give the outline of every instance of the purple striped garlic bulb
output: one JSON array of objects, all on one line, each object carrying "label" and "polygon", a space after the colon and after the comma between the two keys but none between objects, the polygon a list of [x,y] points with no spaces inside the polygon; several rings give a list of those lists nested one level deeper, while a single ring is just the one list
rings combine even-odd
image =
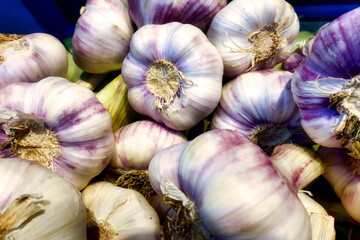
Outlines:
[{"label": "purple striped garlic bulb", "polygon": [[331,148],[338,148],[342,147],[350,149],[355,158],[360,159],[359,150],[360,152],[359,118],[360,60],[359,48],[360,42],[360,35],[358,29],[360,29],[360,7],[344,14],[331,22],[317,32],[310,52],[294,73],[291,87],[295,101],[300,111],[301,123],[308,136],[315,142],[320,145]]},{"label": "purple striped garlic bulb", "polygon": [[216,14],[207,33],[210,42],[217,48],[220,53],[224,63],[224,76],[233,77],[248,71],[270,68],[286,59],[291,54],[292,48],[292,43],[299,32],[299,20],[292,6],[287,2],[283,0],[233,0],[226,6]]},{"label": "purple striped garlic bulb", "polygon": [[68,69],[68,57],[67,52],[63,44],[56,38],[51,35],[43,33],[34,33],[26,35],[6,34],[0,34],[0,88],[15,82],[36,82],[46,77],[53,76],[66,77]]},{"label": "purple striped garlic bulb", "polygon": [[101,172],[110,161],[115,147],[115,139],[112,131],[111,116],[104,106],[98,100],[92,91],[86,88],[59,77],[48,77],[36,83],[14,83],[0,90],[0,120],[1,124],[0,135],[0,157],[4,158],[17,157],[35,161],[50,169],[74,184],[77,188],[82,189],[88,184],[90,180]]},{"label": "purple striped garlic bulb", "polygon": [[294,101],[290,88],[292,73],[282,70],[268,69],[245,73],[238,76],[227,83],[223,86],[221,99],[215,111],[210,125],[211,129],[230,129],[238,131],[262,147],[265,151],[270,153],[275,146],[286,143],[310,144],[311,141],[301,126],[300,113],[298,108]]},{"label": "purple striped garlic bulb", "polygon": [[162,124],[149,120],[139,120],[122,127],[115,132],[115,141],[116,151],[114,151],[114,156],[110,162],[110,166],[116,169],[119,168],[123,170],[146,170],[153,156],[162,149],[178,143],[187,142],[187,138],[180,132],[169,128]]},{"label": "purple striped garlic bulb", "polygon": [[[181,202],[185,209],[189,209],[189,216],[197,225],[197,231],[202,231],[202,235],[218,239],[311,239],[311,231],[309,215],[299,199],[296,192],[285,179],[273,166],[270,159],[262,149],[240,133],[232,130],[222,129],[216,129],[204,133],[187,143],[181,143],[164,149],[154,156],[150,163],[149,170],[150,183],[160,187],[161,194],[171,199]],[[168,157],[170,157],[170,163],[166,167]]]},{"label": "purple striped garlic bulb", "polygon": [[75,31],[72,38],[73,56],[75,63],[83,70],[90,73],[104,73],[120,69],[123,61],[129,50],[130,40],[134,31],[132,27],[127,5],[123,2],[119,0],[109,0],[105,1],[101,0],[87,0],[86,6],[81,9],[81,15],[77,21]]},{"label": "purple striped garlic bulb", "polygon": [[150,24],[144,26],[135,32],[130,44],[130,52],[124,60],[122,70],[122,77],[128,88],[128,97],[130,105],[139,113],[150,117],[157,122],[163,123],[168,127],[177,130],[183,130],[191,128],[214,110],[218,103],[221,93],[223,70],[222,60],[217,50],[208,40],[205,34],[198,28],[192,25],[174,22],[160,25]]},{"label": "purple striped garlic bulb", "polygon": [[160,0],[130,0],[128,4],[130,16],[137,26],[139,28],[147,24],[163,24],[173,22],[178,22],[191,24],[200,28],[203,32],[207,31],[213,18],[222,8],[226,6],[227,2],[226,0],[166,0],[168,1]]}]

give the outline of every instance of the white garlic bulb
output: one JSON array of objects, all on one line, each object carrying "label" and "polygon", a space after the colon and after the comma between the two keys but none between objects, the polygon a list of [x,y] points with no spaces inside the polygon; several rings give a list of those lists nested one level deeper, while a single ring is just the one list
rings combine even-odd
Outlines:
[{"label": "white garlic bulb", "polygon": [[38,239],[45,240],[86,240],[86,209],[80,192],[69,182],[60,177],[56,174],[37,163],[23,159],[13,158],[0,158],[0,239],[5,240],[9,240],[13,239],[20,240]]},{"label": "white garlic bulb", "polygon": [[292,43],[295,39],[299,31],[299,20],[292,6],[287,2],[283,0],[234,0],[217,13],[214,18],[207,33],[208,38],[221,54],[224,64],[224,74],[230,77],[234,77],[244,72],[251,70],[257,70],[269,68],[284,60],[291,54],[292,48]]},{"label": "white garlic bulb", "polygon": [[150,161],[155,154],[162,149],[177,143],[186,142],[187,140],[183,133],[168,128],[164,125],[150,120],[140,120],[127,125],[121,128],[114,133],[115,137],[115,141],[116,151],[114,151],[114,156],[110,162],[110,166],[114,168],[119,168],[125,170],[143,170],[147,169]]},{"label": "white garlic bulb", "polygon": [[128,87],[128,97],[130,105],[139,113],[149,116],[156,121],[163,123],[168,127],[177,130],[183,130],[188,129],[195,125],[214,110],[218,103],[221,94],[223,67],[221,57],[216,49],[208,40],[205,34],[198,28],[192,25],[175,22],[158,25],[153,24],[145,25],[136,31],[130,43],[130,51],[123,63],[122,74],[124,81]]},{"label": "white garlic bulb", "polygon": [[0,157],[17,157],[35,161],[40,163],[71,182],[80,189],[84,188],[92,178],[99,174],[106,166],[112,157],[115,146],[115,141],[111,124],[111,116],[107,110],[100,102],[92,91],[86,88],[59,77],[49,77],[35,83],[14,83],[0,89]]},{"label": "white garlic bulb", "polygon": [[56,38],[48,34],[42,33],[34,33],[26,35],[4,34],[0,34],[0,88],[15,82],[36,82],[46,77],[53,76],[65,77],[68,69],[68,57],[67,52],[63,44]]},{"label": "white garlic bulb", "polygon": [[134,190],[118,187],[108,182],[103,181],[90,184],[84,189],[82,193],[87,211],[89,228],[97,228],[99,235],[99,239],[126,240],[151,240],[160,239],[160,223],[159,218],[156,212],[142,195],[138,192]]},{"label": "white garlic bulb", "polygon": [[86,72],[95,73],[104,73],[120,69],[123,61],[129,50],[130,40],[133,34],[133,30],[127,6],[123,1],[117,0],[110,0],[106,1],[100,0],[87,0],[86,6],[82,8],[81,15],[77,21],[75,31],[72,39],[73,55],[74,60],[77,65]]}]

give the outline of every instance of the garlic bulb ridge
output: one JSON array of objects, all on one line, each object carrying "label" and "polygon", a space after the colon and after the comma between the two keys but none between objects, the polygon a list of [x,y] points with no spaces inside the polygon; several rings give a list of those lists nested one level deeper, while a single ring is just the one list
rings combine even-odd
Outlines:
[{"label": "garlic bulb ridge", "polygon": [[234,77],[247,71],[270,68],[286,59],[291,54],[292,43],[295,39],[299,31],[299,20],[294,10],[290,4],[283,0],[234,0],[217,13],[214,18],[207,33],[210,42],[217,48],[221,55],[224,63],[224,74],[230,77]]},{"label": "garlic bulb ridge", "polygon": [[218,52],[200,29],[189,24],[182,24],[178,22],[173,22],[168,24],[158,25],[152,24],[146,25],[135,32],[130,44],[130,52],[123,62],[122,73],[123,78],[128,87],[128,97],[130,105],[139,113],[149,116],[156,121],[164,124],[168,127],[177,130],[189,129],[214,110],[220,98],[223,72],[223,66],[221,58]]}]

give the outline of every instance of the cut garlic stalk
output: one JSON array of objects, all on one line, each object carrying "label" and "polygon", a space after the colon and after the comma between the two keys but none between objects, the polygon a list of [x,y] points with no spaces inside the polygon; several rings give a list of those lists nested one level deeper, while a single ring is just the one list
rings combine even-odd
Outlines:
[{"label": "cut garlic stalk", "polygon": [[160,223],[159,218],[156,212],[141,194],[134,190],[121,188],[104,181],[90,184],[84,189],[82,193],[87,210],[88,222],[88,227],[98,233],[100,239],[125,240],[151,240],[160,239]]},{"label": "cut garlic stalk", "polygon": [[303,189],[320,176],[324,171],[324,166],[321,160],[312,149],[307,148],[296,144],[284,144],[276,147],[270,157],[271,161],[274,166],[288,181],[294,188],[296,192]]},{"label": "cut garlic stalk", "polygon": [[0,239],[5,240],[15,239],[20,240],[38,239],[45,240],[86,240],[86,209],[80,192],[69,182],[37,163],[23,159],[11,158],[0,158]]},{"label": "cut garlic stalk", "polygon": [[120,74],[115,78],[96,94],[96,96],[99,100],[109,111],[112,117],[112,128],[114,132],[118,130],[121,127],[125,126],[134,120],[136,113],[131,107],[127,98],[128,89],[122,78]]},{"label": "cut garlic stalk", "polygon": [[234,77],[244,72],[251,70],[258,70],[272,67],[284,60],[290,55],[292,48],[292,43],[295,39],[299,31],[299,20],[294,10],[290,4],[283,0],[234,0],[217,13],[214,18],[207,33],[208,38],[219,51],[222,57],[224,64],[224,74],[230,77]]}]

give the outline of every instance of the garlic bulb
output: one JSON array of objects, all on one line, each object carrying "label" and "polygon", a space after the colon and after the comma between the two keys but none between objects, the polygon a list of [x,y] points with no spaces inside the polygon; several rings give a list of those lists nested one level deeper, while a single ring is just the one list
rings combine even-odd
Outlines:
[{"label": "garlic bulb", "polygon": [[335,148],[345,147],[351,150],[354,157],[360,159],[359,150],[360,150],[359,143],[360,138],[358,133],[359,115],[358,110],[359,90],[360,57],[358,45],[360,44],[360,36],[357,29],[360,29],[360,7],[344,14],[331,22],[319,30],[315,37],[310,52],[294,73],[291,87],[294,95],[294,99],[299,108],[301,117],[301,122],[304,129],[312,140],[318,144],[326,147]]},{"label": "garlic bulb", "polygon": [[234,77],[247,71],[264,69],[272,67],[286,59],[290,55],[292,48],[292,43],[295,39],[299,31],[299,20],[294,10],[290,4],[283,0],[234,0],[217,13],[214,18],[207,33],[208,38],[213,45],[217,48],[221,55],[224,63],[224,74],[230,77]]},{"label": "garlic bulb", "polygon": [[8,240],[12,239],[21,240],[37,239],[46,240],[86,240],[86,209],[80,192],[69,182],[37,163],[23,159],[13,158],[0,158],[0,239]]},{"label": "garlic bulb", "polygon": [[156,212],[141,194],[134,190],[121,188],[107,182],[103,181],[90,184],[84,189],[82,193],[87,210],[88,228],[95,228],[99,235],[99,239],[126,240],[145,240],[160,239],[160,225],[159,218]]},{"label": "garlic bulb", "polygon": [[287,179],[291,186],[293,186],[296,192],[298,192],[303,189],[320,176],[324,173],[324,166],[320,158],[316,154],[314,150],[295,144],[281,144],[283,145],[276,146],[270,157],[272,163],[277,170]]},{"label": "garlic bulb", "polygon": [[325,167],[325,171],[323,175],[330,184],[337,195],[341,200],[342,204],[349,215],[356,221],[360,223],[360,211],[359,207],[360,201],[360,177],[358,173],[358,163],[352,158],[348,155],[349,151],[347,149],[331,148],[321,147],[318,150],[318,154],[324,162]]},{"label": "garlic bulb", "polygon": [[171,22],[178,22],[191,24],[198,27],[205,32],[207,31],[213,18],[222,8],[226,6],[227,2],[226,0],[171,0],[167,1],[159,0],[133,0],[129,2],[129,12],[132,19],[139,28],[147,24],[163,24]]},{"label": "garlic bulb", "polygon": [[224,85],[222,91],[222,96],[211,121],[210,129],[232,129],[240,132],[262,147],[266,152],[270,153],[275,146],[285,143],[296,143],[304,145],[311,143],[311,141],[301,126],[300,113],[297,106],[294,101],[290,87],[292,73],[286,71],[271,69],[245,73],[240,75]]},{"label": "garlic bulb", "polygon": [[76,64],[85,71],[91,73],[104,73],[120,69],[124,58],[128,54],[130,41],[133,33],[133,30],[127,7],[121,0],[110,0],[106,1],[100,0],[87,0],[86,6],[81,9],[81,15],[77,21],[72,40],[73,52],[73,57]]},{"label": "garlic bulb", "polygon": [[148,24],[136,31],[131,41],[130,52],[123,62],[122,73],[123,78],[128,87],[128,96],[130,104],[138,113],[149,116],[156,121],[164,124],[168,127],[177,130],[189,129],[214,110],[220,98],[223,72],[223,66],[221,58],[218,52],[200,29],[189,24],[183,24],[175,22],[160,25]]},{"label": "garlic bulb", "polygon": [[0,34],[0,88],[15,82],[36,82],[46,77],[53,76],[65,77],[68,69],[68,57],[67,52],[63,44],[56,38],[48,34],[42,33],[34,33],[26,35],[4,34]]},{"label": "garlic bulb", "polygon": [[93,92],[85,88],[60,77],[48,77],[36,83],[14,83],[0,90],[0,120],[2,128],[0,130],[0,157],[18,157],[39,162],[71,182],[80,189],[84,188],[92,178],[100,173],[110,161],[115,147],[115,141],[111,125],[111,116],[104,106],[98,101]]},{"label": "garlic bulb", "polygon": [[114,151],[114,156],[109,165],[114,168],[119,168],[125,170],[129,170],[133,169],[140,170],[146,170],[153,156],[162,149],[175,144],[188,141],[182,133],[169,128],[159,123],[149,120],[140,120],[129,124],[121,128],[114,133],[116,144],[116,151]]},{"label": "garlic bulb", "polygon": [[[172,155],[176,145],[179,152],[175,154],[178,158],[178,186],[168,178],[164,177],[164,181],[160,183],[162,194],[170,198],[182,201],[185,207],[196,208],[190,211],[190,215],[195,221],[200,220],[193,214],[198,215],[204,225],[202,230],[217,239],[311,239],[311,233],[309,217],[295,192],[273,166],[269,158],[258,146],[236,131],[224,129],[217,129],[203,133],[193,140],[184,148],[178,144],[162,150],[163,157],[168,149],[172,148]],[[154,162],[157,156],[156,154],[150,163],[149,170],[152,164],[161,165]],[[152,182],[151,172],[157,171],[154,169],[148,172]],[[168,172],[168,176],[173,175]]]}]

